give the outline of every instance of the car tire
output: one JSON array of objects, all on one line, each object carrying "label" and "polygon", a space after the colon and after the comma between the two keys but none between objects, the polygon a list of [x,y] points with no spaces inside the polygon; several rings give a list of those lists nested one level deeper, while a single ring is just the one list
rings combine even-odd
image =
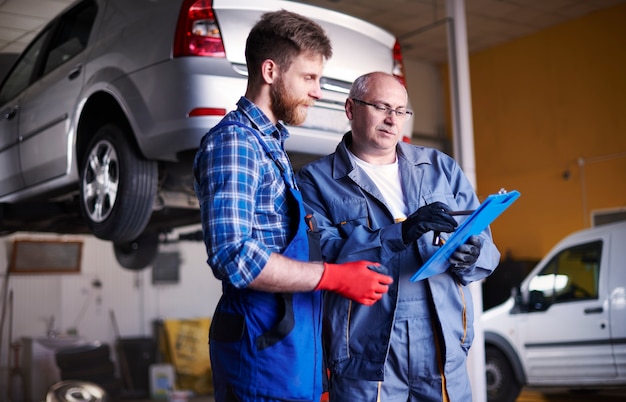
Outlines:
[{"label": "car tire", "polygon": [[114,242],[113,246],[116,259],[122,267],[131,270],[142,270],[151,264],[157,256],[159,248],[159,234],[155,232],[145,232],[136,239],[130,242]]},{"label": "car tire", "polygon": [[81,212],[90,230],[96,237],[117,242],[129,242],[139,237],[150,219],[157,189],[158,169],[156,162],[147,160],[141,156],[127,139],[131,134],[114,124],[107,124],[98,129],[90,143],[82,163],[80,174],[80,204]]},{"label": "car tire", "polygon": [[95,343],[65,348],[58,350],[55,354],[55,361],[58,368],[63,371],[75,369],[77,367],[94,367],[110,361],[111,350],[108,344]]},{"label": "car tire", "polygon": [[62,380],[67,380],[78,379],[98,383],[101,379],[115,376],[115,364],[110,360],[96,365],[90,366],[77,366],[63,370],[60,373]]},{"label": "car tire", "polygon": [[497,348],[488,346],[485,350],[486,360],[485,368],[486,370],[486,376],[487,398],[488,402],[515,402],[521,391],[521,385],[517,382],[511,365],[506,357]]}]

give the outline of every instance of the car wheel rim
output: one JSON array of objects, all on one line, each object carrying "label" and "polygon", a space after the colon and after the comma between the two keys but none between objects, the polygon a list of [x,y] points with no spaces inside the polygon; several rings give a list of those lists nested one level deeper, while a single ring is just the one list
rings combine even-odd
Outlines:
[{"label": "car wheel rim", "polygon": [[488,395],[497,395],[502,386],[503,380],[499,370],[492,364],[487,363],[485,368],[486,370],[486,383]]},{"label": "car wheel rim", "polygon": [[83,176],[83,202],[89,218],[94,222],[101,222],[107,219],[111,213],[115,204],[119,183],[119,161],[115,149],[110,142],[102,140],[98,142],[89,153]]}]

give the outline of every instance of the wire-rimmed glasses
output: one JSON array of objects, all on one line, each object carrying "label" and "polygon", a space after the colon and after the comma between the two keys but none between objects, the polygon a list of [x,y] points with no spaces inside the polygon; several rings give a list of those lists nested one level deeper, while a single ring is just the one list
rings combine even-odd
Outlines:
[{"label": "wire-rimmed glasses", "polygon": [[377,104],[371,103],[355,98],[351,98],[354,102],[362,104],[368,106],[373,107],[377,111],[389,115],[393,113],[400,118],[404,118],[409,117],[413,115],[413,111],[406,109],[402,108],[394,109],[386,105],[378,103]]}]

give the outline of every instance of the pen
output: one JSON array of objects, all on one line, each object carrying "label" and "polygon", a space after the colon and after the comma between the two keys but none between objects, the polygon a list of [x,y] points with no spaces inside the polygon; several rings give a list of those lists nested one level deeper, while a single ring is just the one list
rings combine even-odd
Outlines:
[{"label": "pen", "polygon": [[[434,234],[432,245],[435,246],[441,246],[445,244],[445,240],[441,237],[441,233],[439,231],[435,231]],[[473,210],[459,210],[457,211],[448,211],[447,213],[452,216],[470,215],[475,211]]]},{"label": "pen", "polygon": [[312,214],[307,214],[305,217],[305,221],[308,227],[311,232],[317,232],[318,230],[317,224],[315,219]]},{"label": "pen", "polygon": [[476,210],[459,210],[457,211],[449,211],[448,214],[452,216],[465,215],[470,215]]}]

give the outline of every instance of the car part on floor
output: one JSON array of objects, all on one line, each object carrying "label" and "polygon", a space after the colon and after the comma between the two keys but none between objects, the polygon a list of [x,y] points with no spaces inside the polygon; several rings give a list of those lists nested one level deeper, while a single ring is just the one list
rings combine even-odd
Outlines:
[{"label": "car part on floor", "polygon": [[53,385],[49,390],[46,396],[46,402],[106,402],[108,399],[107,394],[103,388],[96,384],[90,382],[84,381],[68,380],[70,381],[62,381]]}]

